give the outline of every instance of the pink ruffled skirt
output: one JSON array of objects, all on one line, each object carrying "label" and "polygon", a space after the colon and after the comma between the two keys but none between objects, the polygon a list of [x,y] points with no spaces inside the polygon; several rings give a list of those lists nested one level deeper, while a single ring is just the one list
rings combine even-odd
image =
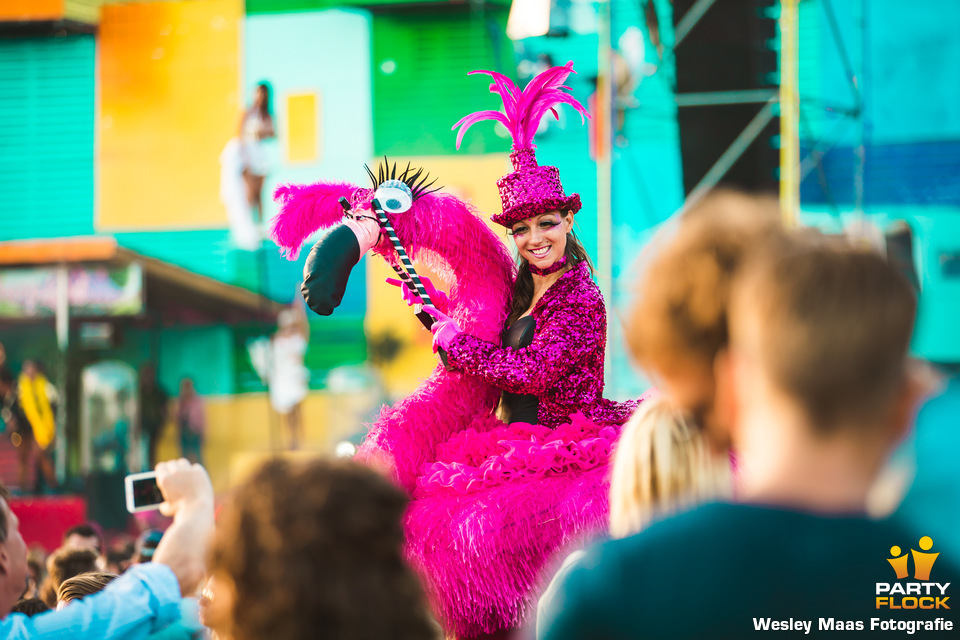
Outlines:
[{"label": "pink ruffled skirt", "polygon": [[466,429],[437,447],[436,461],[424,466],[405,520],[409,560],[422,577],[436,614],[447,631],[464,638],[520,626],[536,608],[537,596],[548,581],[552,557],[605,531],[608,517],[608,463],[620,431],[620,426],[602,426],[579,414],[555,429],[523,423],[505,424],[492,420],[479,429]]}]

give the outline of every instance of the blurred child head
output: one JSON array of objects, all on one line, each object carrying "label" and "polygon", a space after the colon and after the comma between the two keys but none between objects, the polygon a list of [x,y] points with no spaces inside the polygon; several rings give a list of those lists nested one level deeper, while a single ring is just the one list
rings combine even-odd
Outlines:
[{"label": "blurred child head", "polygon": [[135,551],[133,559],[133,563],[138,563],[151,562],[156,549],[163,535],[162,531],[155,529],[148,529],[139,536],[136,542]]},{"label": "blurred child head", "polygon": [[50,607],[41,599],[36,597],[20,599],[11,609],[11,613],[21,613],[29,617],[31,617],[50,610]]},{"label": "blurred child head", "polygon": [[654,520],[691,506],[730,494],[731,478],[730,463],[726,455],[718,454],[708,443],[702,432],[689,424],[662,396],[644,402],[624,428],[613,460],[610,494],[610,535],[615,538],[627,537],[639,532]]},{"label": "blurred child head", "polygon": [[71,602],[102,591],[109,583],[116,579],[118,575],[102,572],[87,572],[68,579],[61,584],[57,594],[57,610],[61,609]]},{"label": "blurred child head", "polygon": [[23,374],[29,377],[35,376],[38,372],[38,368],[36,362],[33,360],[28,359],[23,361],[21,369]]},{"label": "blurred child head", "polygon": [[655,244],[652,256],[640,280],[636,303],[630,311],[626,336],[633,354],[671,403],[704,429],[718,446],[726,446],[726,434],[715,401],[716,394],[715,361],[728,344],[728,308],[731,284],[746,256],[757,247],[783,233],[778,204],[771,198],[751,196],[733,191],[719,190],[710,194],[679,216],[670,236]]},{"label": "blurred child head", "polygon": [[64,546],[52,553],[47,560],[47,576],[41,588],[40,597],[51,607],[56,607],[58,590],[64,581],[82,573],[93,572],[100,570],[98,563],[99,554],[94,550],[89,548],[81,549]]},{"label": "blurred child head", "polygon": [[102,554],[104,550],[103,540],[101,534],[97,528],[90,523],[83,523],[71,527],[63,534],[63,547],[82,549],[94,549],[98,554]]}]

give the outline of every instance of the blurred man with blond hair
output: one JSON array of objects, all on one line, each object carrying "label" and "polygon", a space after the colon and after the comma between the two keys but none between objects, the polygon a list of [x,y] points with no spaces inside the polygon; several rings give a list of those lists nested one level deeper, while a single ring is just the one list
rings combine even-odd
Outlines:
[{"label": "blurred man with blond hair", "polygon": [[744,504],[710,504],[656,524],[636,536],[605,543],[592,549],[568,575],[539,626],[542,639],[591,638],[742,638],[763,630],[792,630],[807,634],[832,630],[891,630],[881,625],[914,625],[914,630],[953,627],[951,586],[960,583],[955,558],[939,557],[929,579],[914,585],[930,592],[906,599],[890,559],[903,563],[911,547],[918,579],[936,541],[887,521],[871,521],[865,514],[867,494],[886,458],[907,431],[924,387],[913,374],[907,355],[917,304],[911,285],[878,255],[853,249],[843,243],[807,235],[770,240],[748,258],[732,283],[729,307],[729,349],[717,362],[717,401],[730,409],[728,425],[734,448],[744,454],[740,492]]}]

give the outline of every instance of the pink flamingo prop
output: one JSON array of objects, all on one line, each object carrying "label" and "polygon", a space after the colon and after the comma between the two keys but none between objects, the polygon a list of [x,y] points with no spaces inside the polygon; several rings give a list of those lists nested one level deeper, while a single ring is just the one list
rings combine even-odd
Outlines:
[{"label": "pink flamingo prop", "polygon": [[[488,340],[497,340],[506,317],[514,270],[512,260],[503,244],[486,225],[474,209],[450,194],[432,193],[418,198],[407,213],[389,215],[397,235],[414,261],[425,265],[449,284],[449,314],[467,331]],[[434,448],[481,416],[491,415],[500,395],[495,388],[474,378],[451,372],[439,364],[435,371],[409,396],[384,410],[372,427],[358,455],[361,460],[375,458],[393,471],[395,480],[409,492],[413,492],[419,472],[424,463],[434,461]],[[281,203],[281,211],[274,220],[272,236],[288,257],[295,260],[303,242],[316,231],[340,226],[345,212],[337,200],[346,197],[355,210],[371,212],[374,190],[343,183],[319,183],[306,186],[283,185],[277,188],[274,198]],[[392,265],[399,265],[399,257],[385,234],[372,250]]]},{"label": "pink flamingo prop", "polygon": [[[410,395],[380,412],[356,457],[385,468],[413,497],[405,522],[408,559],[422,577],[436,615],[447,630],[461,637],[474,637],[518,626],[528,617],[549,574],[545,570],[556,553],[604,529],[608,512],[606,462],[620,429],[600,426],[578,414],[556,429],[522,423],[506,425],[493,414],[501,392],[474,376],[448,371],[440,364]],[[398,238],[413,260],[426,265],[449,283],[448,313],[466,333],[497,343],[507,315],[516,267],[506,249],[473,208],[451,195],[442,193],[418,194],[417,185],[409,185],[415,197],[408,211],[387,214]],[[304,186],[280,186],[274,194],[282,209],[273,222],[272,237],[292,260],[305,240],[318,229],[334,229],[326,238],[333,238],[345,215],[338,199],[347,198],[353,211],[370,215],[375,190],[344,183],[320,183]],[[384,233],[371,250],[392,265],[399,266],[397,251]],[[323,271],[345,273],[359,258],[356,248],[343,263]],[[326,250],[328,240],[321,240],[312,250],[305,271],[310,271],[313,259]]]}]

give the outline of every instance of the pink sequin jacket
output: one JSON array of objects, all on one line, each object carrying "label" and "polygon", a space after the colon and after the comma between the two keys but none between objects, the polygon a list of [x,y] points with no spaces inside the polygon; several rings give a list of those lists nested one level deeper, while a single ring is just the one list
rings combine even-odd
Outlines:
[{"label": "pink sequin jacket", "polygon": [[603,398],[606,316],[603,298],[598,287],[591,278],[586,263],[581,263],[563,274],[543,295],[531,312],[537,326],[530,346],[519,349],[499,346],[466,333],[459,334],[447,348],[448,364],[452,369],[478,376],[504,391],[537,396],[540,400],[538,417],[540,424],[553,428],[570,421],[572,415],[579,412],[600,425],[623,424],[639,404],[635,401],[615,402]]}]

